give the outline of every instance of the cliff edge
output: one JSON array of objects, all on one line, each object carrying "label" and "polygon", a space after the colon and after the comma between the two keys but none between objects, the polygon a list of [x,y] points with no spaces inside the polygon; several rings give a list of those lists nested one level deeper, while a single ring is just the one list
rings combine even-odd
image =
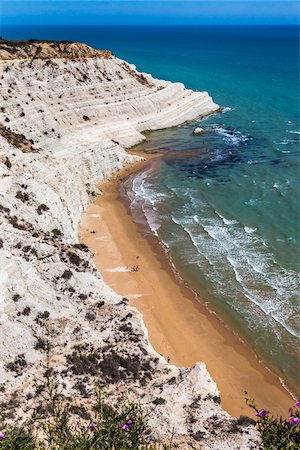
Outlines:
[{"label": "cliff edge", "polygon": [[172,126],[216,111],[218,107],[206,93],[189,91],[180,83],[170,83],[136,71],[135,67],[113,56],[110,52],[95,50],[83,44],[30,41],[25,43],[0,41],[0,82],[1,92],[0,125],[0,341],[1,356],[0,371],[0,408],[12,419],[28,417],[42,392],[36,382],[48,367],[54,369],[66,397],[84,396],[87,408],[97,380],[103,381],[113,402],[125,395],[139,401],[147,413],[150,425],[158,437],[164,438],[174,434],[173,441],[180,449],[257,449],[259,440],[255,428],[247,421],[233,419],[220,407],[220,395],[204,364],[200,363],[191,369],[179,368],[168,364],[151,346],[140,314],[106,285],[95,268],[87,248],[78,243],[77,230],[83,212],[98,192],[96,185],[112,176],[125,165],[137,159],[123,150],[144,139],[141,131]]},{"label": "cliff edge", "polygon": [[25,59],[39,59],[62,58],[67,58],[76,60],[90,58],[97,58],[108,59],[112,58],[111,52],[106,50],[98,50],[82,43],[77,43],[70,41],[58,41],[38,40],[32,39],[25,41],[19,40],[11,41],[1,38],[0,39],[0,60]]}]

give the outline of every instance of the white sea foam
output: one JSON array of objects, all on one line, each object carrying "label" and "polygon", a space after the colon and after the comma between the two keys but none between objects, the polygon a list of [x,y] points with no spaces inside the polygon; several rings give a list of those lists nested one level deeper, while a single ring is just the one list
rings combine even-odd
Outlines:
[{"label": "white sea foam", "polygon": [[238,223],[238,221],[234,219],[228,219],[226,218],[221,214],[217,211],[215,209],[215,212],[221,219],[225,225],[233,225]]},{"label": "white sea foam", "polygon": [[151,214],[151,212],[144,207],[143,208],[143,209],[146,219],[151,230],[157,237],[158,235],[158,231],[161,225],[156,214]]},{"label": "white sea foam", "polygon": [[257,232],[257,228],[255,228],[244,226],[244,229],[246,233],[251,234],[255,232],[256,230]]},{"label": "white sea foam", "polygon": [[291,139],[284,139],[278,142],[275,142],[276,145],[287,145],[295,143],[295,140]]},{"label": "white sea foam", "polygon": [[226,112],[234,110],[236,108],[228,107],[224,107],[222,110],[223,113],[227,113]]},{"label": "white sea foam", "polygon": [[203,248],[199,243],[197,237],[191,232],[190,228],[186,222],[186,220],[185,219],[184,224],[182,220],[178,220],[174,217],[172,215],[172,221],[181,227],[189,237],[191,242],[195,248],[196,252],[193,256],[189,253],[187,255],[187,260],[188,264],[195,264],[199,263],[199,256],[200,256],[204,257],[207,262],[212,266],[213,262],[210,259],[208,255],[203,252]]},{"label": "white sea foam", "polygon": [[257,198],[253,199],[249,199],[248,201],[244,202],[246,204],[251,206],[255,206],[258,202],[260,200]]},{"label": "white sea foam", "polygon": [[[139,203],[142,207],[149,226],[156,233],[161,224],[166,225],[171,220],[182,229],[183,233],[171,231],[165,243],[172,251],[173,246],[181,245],[181,257],[186,265],[197,264],[203,276],[211,280],[217,295],[222,295],[228,299],[228,286],[230,286],[230,305],[252,326],[258,326],[258,320],[262,327],[266,327],[265,319],[272,327],[270,320],[274,320],[289,333],[295,336],[299,334],[294,326],[287,322],[292,308],[286,298],[297,293],[297,283],[296,274],[281,268],[270,251],[267,243],[260,238],[255,227],[241,226],[236,219],[225,217],[213,208],[205,199],[201,199],[198,190],[182,187],[169,187],[171,193],[160,195],[155,190],[156,186],[147,181],[145,175],[135,182],[135,195],[139,197]],[[172,216],[160,215],[165,203],[170,195],[175,195],[178,200],[178,212],[172,211]],[[253,318],[257,311],[251,304],[258,308],[264,316]],[[254,205],[258,199],[251,199],[249,203]],[[199,214],[190,215],[191,211],[200,211]],[[274,183],[274,188],[279,190],[279,183]],[[191,244],[185,244],[187,237]],[[248,299],[246,304],[242,298]],[[279,333],[277,328],[273,333]],[[185,203],[180,202],[184,197]]]},{"label": "white sea foam", "polygon": [[290,334],[298,338],[300,338],[300,332],[297,331],[292,328],[287,324],[285,319],[282,319],[275,314],[277,313],[272,313],[271,315],[274,320],[278,323]]},{"label": "white sea foam", "polygon": [[[274,267],[275,262],[273,257],[269,253],[266,245],[262,247],[262,243],[255,235],[256,228],[246,227],[242,229],[231,228],[231,224],[226,226],[223,220],[223,226],[219,223],[210,219],[202,220],[197,217],[197,223],[202,225],[204,229],[213,240],[205,243],[204,239],[195,238],[189,229],[188,230],[192,240],[197,248],[203,253],[213,266],[217,264],[218,270],[218,276],[222,275],[222,271],[219,267],[223,264],[223,274],[228,277],[228,273],[224,268],[224,262],[225,260],[231,265],[226,267],[232,270],[235,278],[247,298],[255,303],[264,313],[268,315],[272,313],[277,321],[291,334],[297,335],[297,331],[290,327],[286,322],[288,314],[285,310],[287,303],[283,302],[286,297],[288,292],[292,292],[297,289],[297,285],[296,274]],[[214,283],[223,281],[215,278]],[[278,314],[283,317],[279,322]],[[210,221],[210,226],[204,223]],[[266,249],[262,253],[262,248]],[[211,250],[215,247],[214,251]]]},{"label": "white sea foam", "polygon": [[157,212],[157,205],[162,198],[166,197],[166,194],[157,192],[150,188],[152,187],[147,180],[152,171],[151,166],[149,169],[135,176],[129,181],[129,185],[125,183],[125,188],[126,194],[131,201],[130,208],[137,222],[142,224],[145,222],[140,217],[140,209],[142,209],[144,217],[148,224],[152,232],[156,235],[161,224]]},{"label": "white sea foam", "polygon": [[247,163],[249,165],[257,164],[261,161],[257,160],[248,160]]},{"label": "white sea foam", "polygon": [[295,401],[299,400],[298,399],[298,397],[294,395],[294,394],[288,387],[282,378],[279,378],[280,382],[283,387],[290,395],[294,400]]},{"label": "white sea foam", "polygon": [[217,126],[214,127],[214,129],[218,134],[222,136],[223,140],[227,143],[237,146],[238,145],[242,142],[248,141],[249,139],[247,136],[238,131],[232,131],[217,125]]}]

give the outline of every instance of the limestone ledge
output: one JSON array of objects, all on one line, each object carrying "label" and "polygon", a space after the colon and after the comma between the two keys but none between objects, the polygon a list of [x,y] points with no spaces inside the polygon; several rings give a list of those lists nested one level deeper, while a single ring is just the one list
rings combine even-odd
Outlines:
[{"label": "limestone ledge", "polygon": [[[87,249],[78,244],[77,231],[83,212],[98,192],[96,185],[116,174],[125,165],[139,159],[124,150],[146,138],[141,133],[145,130],[170,127],[211,113],[219,109],[206,92],[192,92],[180,84],[155,79],[150,75],[137,72],[135,67],[117,58],[94,57],[83,60],[58,59],[16,59],[0,61],[1,106],[0,111],[0,254],[0,331],[1,353],[0,378],[4,392],[0,392],[1,409],[17,417],[27,416],[36,401],[36,383],[46,368],[46,349],[50,346],[50,365],[64,384],[64,394],[78,397],[78,391],[88,399],[93,395],[93,386],[99,378],[104,380],[111,398],[117,400],[123,394],[140,401],[147,412],[150,425],[160,438],[168,437],[175,430],[174,442],[182,449],[258,449],[258,438],[254,427],[246,421],[238,422],[221,409],[219,391],[202,362],[191,369],[179,368],[168,364],[150,345],[141,315],[107,286],[97,272]],[[107,370],[107,362],[118,365]]]}]

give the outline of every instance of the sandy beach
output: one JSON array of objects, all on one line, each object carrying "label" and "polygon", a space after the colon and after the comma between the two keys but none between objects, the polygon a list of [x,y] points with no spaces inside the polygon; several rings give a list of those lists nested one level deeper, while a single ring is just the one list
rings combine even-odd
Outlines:
[{"label": "sandy beach", "polygon": [[89,207],[83,218],[79,232],[80,240],[88,245],[94,256],[94,262],[107,284],[124,297],[143,314],[144,321],[148,330],[150,342],[156,350],[172,363],[179,366],[191,367],[198,361],[204,362],[220,391],[223,408],[236,418],[242,415],[253,415],[253,411],[245,405],[245,391],[256,400],[258,407],[266,408],[274,413],[285,414],[293,403],[293,399],[282,386],[278,378],[260,362],[248,345],[240,340],[220,319],[205,306],[174,272],[166,254],[156,238],[143,236],[138,226],[133,220],[119,194],[120,183],[130,174],[142,169],[147,164],[151,164],[149,156],[147,161],[136,163],[122,170],[116,177],[100,186],[103,194],[95,203]]}]

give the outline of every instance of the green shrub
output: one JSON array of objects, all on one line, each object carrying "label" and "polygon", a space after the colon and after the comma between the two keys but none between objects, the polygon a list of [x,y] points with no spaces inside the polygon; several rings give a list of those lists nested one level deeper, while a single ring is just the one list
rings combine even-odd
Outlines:
[{"label": "green shrub", "polygon": [[[24,430],[12,427],[5,430],[5,433],[1,432],[0,435],[0,448],[4,450],[35,450],[35,441],[32,435]],[[41,449],[43,447],[37,447]]]},{"label": "green shrub", "polygon": [[[103,392],[99,389],[97,393],[97,399],[93,409],[93,418],[85,409],[84,405],[73,405],[69,403],[58,394],[52,383],[48,380],[46,397],[36,409],[33,414],[31,419],[19,428],[8,425],[4,422],[0,423],[0,450],[135,450],[154,450],[170,448],[152,440],[146,419],[139,405],[126,401],[113,408],[105,399]],[[73,412],[78,413],[78,421],[74,416]]]},{"label": "green shrub", "polygon": [[149,431],[147,428],[143,414],[139,406],[129,402],[125,402],[116,409],[111,407],[104,399],[103,394],[99,390],[95,407],[95,414],[94,419],[88,424],[71,421],[70,408],[65,406],[63,402],[59,400],[52,402],[52,408],[51,418],[44,426],[45,433],[47,437],[47,441],[51,449],[78,450],[94,450],[98,449],[105,450],[109,450],[146,449],[149,443]]},{"label": "green shrub", "polygon": [[264,409],[260,410],[257,407],[253,399],[246,398],[246,401],[249,406],[256,411],[257,423],[257,428],[261,435],[263,447],[266,450],[300,450],[300,402],[296,402],[294,407],[289,410],[289,417],[286,419],[280,416],[274,417],[271,413]]}]

